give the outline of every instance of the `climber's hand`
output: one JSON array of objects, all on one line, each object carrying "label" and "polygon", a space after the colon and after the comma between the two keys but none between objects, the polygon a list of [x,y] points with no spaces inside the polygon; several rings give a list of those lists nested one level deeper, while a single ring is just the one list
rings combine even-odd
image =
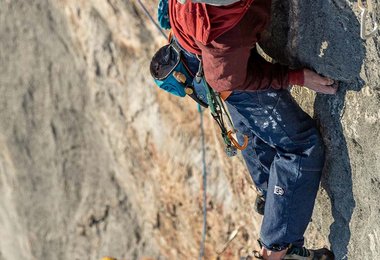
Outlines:
[{"label": "climber's hand", "polygon": [[304,69],[304,86],[316,92],[324,94],[336,94],[338,87],[338,85],[334,80],[321,76],[313,71],[312,71],[308,69]]}]

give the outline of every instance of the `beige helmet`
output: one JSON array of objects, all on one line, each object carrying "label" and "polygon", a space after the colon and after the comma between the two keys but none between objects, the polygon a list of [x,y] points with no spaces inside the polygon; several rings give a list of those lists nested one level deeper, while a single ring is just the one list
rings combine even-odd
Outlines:
[{"label": "beige helmet", "polygon": [[[217,6],[229,5],[241,1],[239,0],[190,0],[194,3],[204,3]],[[189,0],[176,0],[179,2],[183,4],[187,2],[185,1],[191,1]]]}]

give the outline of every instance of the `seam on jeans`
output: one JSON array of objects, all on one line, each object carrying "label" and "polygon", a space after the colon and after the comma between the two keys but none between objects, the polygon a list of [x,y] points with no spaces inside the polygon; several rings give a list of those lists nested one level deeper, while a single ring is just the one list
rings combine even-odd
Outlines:
[{"label": "seam on jeans", "polygon": [[[254,146],[253,145],[253,150],[255,155],[260,167],[261,171],[264,171],[264,167],[260,160],[259,160],[256,149],[258,149]],[[256,138],[258,138],[257,136]]]},{"label": "seam on jeans", "polygon": [[[259,166],[262,172],[264,169],[263,164],[261,162],[258,158],[257,151],[256,151],[257,149],[254,144],[253,142],[252,145],[252,149],[254,153],[255,158],[258,162]],[[254,140],[254,135],[256,138],[260,138],[256,136],[255,136],[253,132],[250,137],[249,135],[249,138],[253,138],[251,139]],[[248,129],[252,132],[251,128],[245,125]],[[247,165],[246,159],[245,161],[244,159],[246,167],[248,168]]]},{"label": "seam on jeans", "polygon": [[[262,102],[262,95],[259,95],[265,93],[265,92],[269,92],[269,90],[268,88],[268,90],[262,91],[261,94],[258,90],[256,93],[261,107],[267,106]],[[276,108],[280,100],[280,99],[284,94],[284,92],[277,91],[275,91],[279,93],[278,96],[277,100],[274,106],[273,107],[272,111]],[[269,112],[266,108],[265,110],[271,115],[273,114]],[[272,92],[274,92],[273,89],[271,89],[270,90],[272,90]]]},{"label": "seam on jeans", "polygon": [[[301,157],[298,157],[298,162],[297,173],[297,177],[295,183],[294,181],[294,186],[292,190],[292,195],[290,201],[291,202],[293,201],[294,195],[294,189],[299,181],[300,169],[301,161]],[[288,205],[287,210],[287,215],[286,224],[285,235],[283,236],[287,237],[288,231],[289,220],[290,214],[289,215],[290,208],[291,203],[289,203],[290,205]]]},{"label": "seam on jeans", "polygon": [[[258,157],[257,150],[257,148],[255,144],[254,143],[253,141],[253,150],[257,160],[259,164],[259,166],[262,172],[268,172],[264,169],[264,165]],[[260,139],[260,140],[266,144],[268,144],[263,140],[259,138],[261,137],[259,137],[255,135],[255,137]],[[269,167],[269,171],[268,176],[270,173],[270,169]],[[252,137],[254,136],[253,134]],[[254,139],[253,137],[252,139]]]}]

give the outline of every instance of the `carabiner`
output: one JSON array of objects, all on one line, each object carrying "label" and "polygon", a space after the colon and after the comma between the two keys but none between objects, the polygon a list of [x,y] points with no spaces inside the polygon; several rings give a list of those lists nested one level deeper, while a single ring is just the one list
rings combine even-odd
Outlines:
[{"label": "carabiner", "polygon": [[[368,6],[367,4],[367,0],[364,0],[365,5],[364,3],[363,5],[363,0],[358,0],[358,6],[361,10],[361,20],[360,37],[364,40],[365,40],[373,36],[378,30],[378,24],[376,20],[376,15],[374,11],[373,13],[372,7],[371,0],[368,0],[370,4]],[[366,19],[368,14],[369,16],[369,13],[372,13],[372,18],[374,21],[374,26],[372,30],[367,34],[366,33]]]},{"label": "carabiner", "polygon": [[232,136],[235,133],[231,130],[230,129],[227,133],[227,135],[231,141],[234,147],[241,151],[245,150],[247,148],[249,139],[248,136],[244,135],[244,141],[243,145],[240,145],[236,139]]}]

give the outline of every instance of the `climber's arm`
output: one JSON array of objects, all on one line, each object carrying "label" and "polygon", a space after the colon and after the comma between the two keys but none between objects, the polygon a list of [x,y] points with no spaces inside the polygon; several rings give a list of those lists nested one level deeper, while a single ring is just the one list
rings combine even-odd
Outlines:
[{"label": "climber's arm", "polygon": [[272,88],[278,89],[283,88],[287,88],[291,85],[298,85],[305,86],[317,92],[327,94],[335,94],[337,90],[333,80],[323,77],[308,69],[295,70],[291,70],[286,66],[278,64],[273,64],[268,62],[257,53],[256,49],[251,50],[245,47],[232,47],[214,42],[206,46],[198,44],[202,51],[203,65],[206,78],[210,85],[217,91],[236,90],[240,90],[251,91]]},{"label": "climber's arm", "polygon": [[302,85],[304,81],[303,69],[298,71],[289,70],[287,66],[283,66],[279,64],[273,64],[268,62],[259,55],[256,51],[244,46],[232,47],[214,42],[206,46],[198,44],[202,51],[202,56],[205,75],[208,82],[216,91],[239,90],[251,91],[272,88],[278,89],[283,88],[287,88],[291,85],[295,84]]}]

